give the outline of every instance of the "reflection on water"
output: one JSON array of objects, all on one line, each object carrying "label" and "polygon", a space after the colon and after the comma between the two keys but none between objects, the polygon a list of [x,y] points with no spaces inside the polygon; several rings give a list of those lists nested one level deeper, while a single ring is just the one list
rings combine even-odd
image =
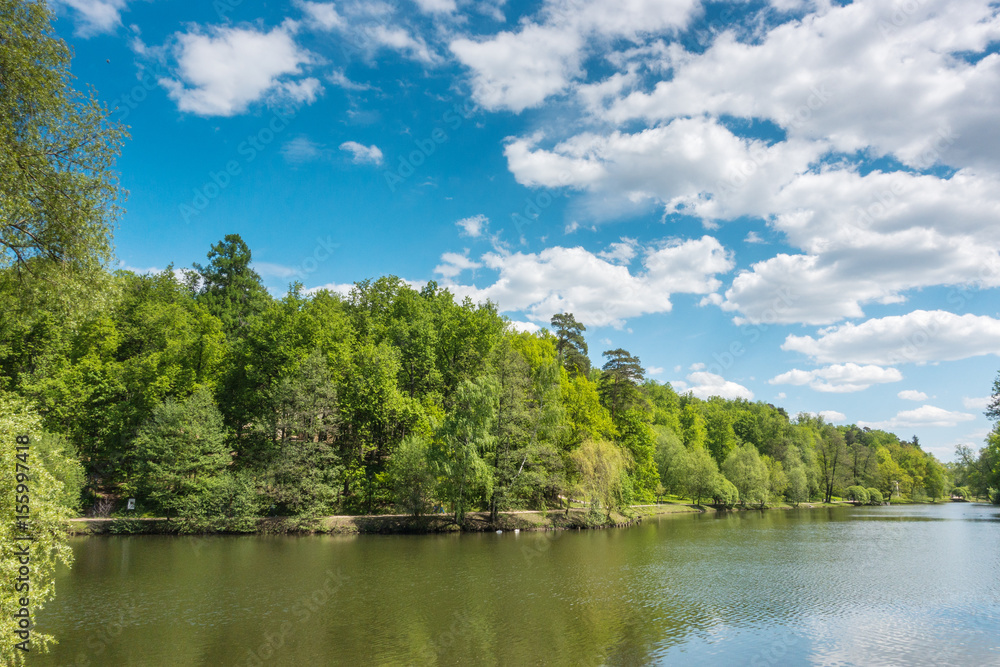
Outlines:
[{"label": "reflection on water", "polygon": [[41,626],[61,639],[60,647],[32,664],[151,665],[490,664],[745,664],[749,665],[1000,664],[1000,524],[994,507],[958,503],[949,505],[789,511],[667,517],[630,529],[576,532],[430,536],[328,537],[88,538],[75,540],[76,567],[59,578],[57,603],[39,614]]}]

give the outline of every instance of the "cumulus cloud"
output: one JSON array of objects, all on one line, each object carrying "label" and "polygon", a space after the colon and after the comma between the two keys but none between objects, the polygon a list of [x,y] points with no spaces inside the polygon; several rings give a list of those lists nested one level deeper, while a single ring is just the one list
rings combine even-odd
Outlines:
[{"label": "cumulus cloud", "polygon": [[181,110],[204,116],[231,116],[244,111],[251,104],[268,96],[297,103],[311,103],[321,90],[316,78],[293,79],[303,73],[303,67],[313,62],[313,56],[295,43],[289,26],[279,26],[267,32],[249,28],[217,27],[208,29],[194,28],[192,32],[176,34],[171,51],[176,59],[176,78],[161,78],[160,82]]},{"label": "cumulus cloud", "polygon": [[912,410],[901,411],[895,416],[887,420],[870,422],[864,421],[858,421],[857,426],[888,430],[909,427],[951,427],[963,422],[974,420],[976,415],[954,411],[949,411],[932,405],[924,405],[919,408]]},{"label": "cumulus cloud", "polygon": [[918,363],[949,361],[990,354],[1000,356],[1000,320],[989,317],[969,314],[959,315],[945,311],[916,310],[905,315],[873,319],[857,324],[850,323],[821,330],[818,337],[789,335],[781,346],[783,350],[801,352],[819,363],[854,362],[889,366],[907,362]]},{"label": "cumulus cloud", "polygon": [[[383,48],[395,51],[408,58],[430,65],[438,64],[441,59],[428,45],[426,41],[403,24],[394,7],[388,3],[363,0],[355,0],[341,3],[301,2],[296,3],[307,17],[306,26],[314,30],[324,32],[335,31],[341,33],[342,49],[346,55],[357,54],[370,58]],[[454,0],[422,0],[424,9],[435,7],[443,9],[454,4]]]},{"label": "cumulus cloud", "polygon": [[639,34],[678,29],[686,25],[696,6],[695,0],[624,0],[610,5],[602,0],[547,0],[535,21],[525,21],[516,32],[504,31],[484,39],[455,38],[449,45],[457,59],[470,70],[473,97],[485,108],[493,110],[505,109],[517,112],[539,105],[550,96],[563,92],[572,81],[583,74],[581,65],[588,45],[603,44],[614,38],[634,40]]},{"label": "cumulus cloud", "polygon": [[841,423],[846,421],[846,415],[841,412],[833,410],[825,410],[817,412],[808,412],[809,415],[822,417],[826,423]]},{"label": "cumulus cloud", "polygon": [[514,331],[519,332],[534,333],[542,329],[540,326],[532,322],[510,320],[507,325]]},{"label": "cumulus cloud", "polygon": [[54,5],[72,8],[77,24],[76,34],[86,38],[99,34],[113,32],[121,23],[121,13],[127,5],[127,0],[55,0]]},{"label": "cumulus cloud", "polygon": [[[538,253],[491,252],[483,255],[478,263],[498,274],[495,283],[482,287],[452,283],[447,285],[458,297],[470,296],[476,301],[492,300],[503,311],[522,311],[534,322],[548,322],[554,313],[571,312],[586,325],[623,327],[625,318],[651,313],[669,312],[672,308],[671,293],[708,294],[722,286],[716,275],[731,270],[734,265],[731,256],[714,237],[705,236],[700,239],[676,241],[636,249],[641,256],[641,267],[634,271],[626,265],[599,256],[581,247],[550,247]],[[448,253],[436,271],[444,275],[456,275],[466,268],[476,268],[468,258]]]},{"label": "cumulus cloud", "polygon": [[913,390],[904,390],[897,393],[897,397],[904,400],[919,401],[923,401],[928,398],[927,394],[921,391]]},{"label": "cumulus cloud", "polygon": [[988,407],[992,400],[992,396],[988,396],[984,397],[969,397],[963,398],[963,406],[967,409],[973,409],[984,410]]},{"label": "cumulus cloud", "polygon": [[458,220],[455,224],[460,228],[460,235],[476,238],[481,236],[486,230],[490,221],[483,213]]},{"label": "cumulus cloud", "polygon": [[442,263],[433,270],[446,278],[453,278],[466,270],[476,269],[482,267],[482,264],[472,260],[466,255],[455,253],[444,253],[442,256]]},{"label": "cumulus cloud", "polygon": [[[583,209],[596,216],[605,210],[628,211],[621,203],[659,203],[666,214],[696,215],[708,225],[748,217],[762,219],[800,252],[783,253],[760,262],[737,276],[723,298],[706,300],[734,313],[735,322],[828,324],[864,316],[866,305],[903,302],[911,290],[937,285],[1000,286],[1000,228],[994,222],[1000,214],[1000,136],[989,128],[1000,94],[1000,57],[988,49],[1000,36],[1000,16],[987,0],[929,0],[903,12],[889,0],[848,3],[804,3],[805,16],[776,25],[754,25],[752,34],[731,28],[714,35],[706,50],[688,51],[679,43],[657,39],[604,54],[614,70],[604,78],[583,85],[575,81],[580,56],[564,38],[584,34],[550,18],[525,24],[519,33],[502,33],[503,40],[538,39],[549,50],[564,47],[554,58],[538,57],[529,63],[548,72],[511,93],[483,63],[473,63],[474,90],[487,108],[525,108],[572,87],[600,129],[569,136],[555,127],[556,143],[547,145],[543,131],[511,139],[505,149],[510,172],[528,187],[566,187],[585,192]],[[782,130],[774,143],[739,136],[721,117],[771,122]],[[888,156],[906,168],[859,169],[858,153],[870,158]],[[497,57],[496,68],[514,67],[510,58]],[[936,165],[952,166],[954,173],[929,171]],[[503,43],[476,42],[487,51]],[[547,41],[527,29],[553,34]],[[751,233],[745,242],[755,243],[762,237]]]},{"label": "cumulus cloud", "polygon": [[685,381],[674,381],[670,384],[680,393],[690,392],[695,396],[702,399],[707,399],[714,396],[718,396],[730,400],[738,398],[753,400],[754,394],[751,390],[740,384],[730,381],[719,375],[705,371],[696,371],[688,375]]},{"label": "cumulus cloud", "polygon": [[874,365],[861,366],[854,363],[833,365],[808,371],[794,369],[770,379],[769,384],[788,384],[797,386],[806,385],[817,391],[835,393],[847,393],[861,391],[875,384],[895,382],[902,380],[902,375],[896,368],[884,368]]},{"label": "cumulus cloud", "polygon": [[367,146],[354,141],[346,141],[339,146],[340,150],[350,153],[355,164],[371,164],[378,165],[382,163],[383,157],[382,151],[375,145]]}]

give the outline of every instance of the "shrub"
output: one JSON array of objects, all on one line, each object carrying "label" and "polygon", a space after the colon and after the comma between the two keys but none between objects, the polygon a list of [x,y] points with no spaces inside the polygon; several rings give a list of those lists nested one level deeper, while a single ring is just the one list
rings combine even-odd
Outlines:
[{"label": "shrub", "polygon": [[879,489],[875,488],[869,488],[867,490],[869,497],[869,504],[874,505],[879,505],[883,504],[884,500],[883,495]]},{"label": "shrub", "polygon": [[870,498],[868,490],[860,486],[855,485],[847,488],[844,493],[844,499],[854,502],[856,505],[867,504]]}]

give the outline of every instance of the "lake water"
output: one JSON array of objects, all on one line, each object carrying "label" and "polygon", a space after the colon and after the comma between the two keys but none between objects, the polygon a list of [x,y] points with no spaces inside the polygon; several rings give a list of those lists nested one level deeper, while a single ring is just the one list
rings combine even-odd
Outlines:
[{"label": "lake water", "polygon": [[394,665],[671,664],[694,665],[1000,665],[1000,507],[956,503],[946,505],[759,512],[667,517],[626,529],[537,533],[422,536],[298,537],[97,537],[73,539],[76,566],[58,576],[58,599],[37,616],[43,630],[55,634],[61,644],[30,665]]}]

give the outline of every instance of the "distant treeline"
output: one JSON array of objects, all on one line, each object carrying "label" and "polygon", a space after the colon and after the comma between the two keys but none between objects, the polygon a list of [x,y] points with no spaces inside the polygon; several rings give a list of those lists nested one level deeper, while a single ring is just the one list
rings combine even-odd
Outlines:
[{"label": "distant treeline", "polygon": [[784,410],[768,403],[694,397],[645,378],[640,360],[622,348],[602,352],[603,366],[593,368],[583,325],[567,312],[552,317],[552,332],[518,333],[492,304],[457,303],[450,292],[431,282],[418,291],[394,276],[358,283],[347,297],[326,291],[307,293],[296,283],[282,299],[272,299],[251,267],[251,251],[236,234],[212,246],[207,265],[150,275],[123,271],[95,276],[84,286],[47,289],[44,272],[7,275],[5,316],[0,327],[0,379],[7,403],[38,414],[44,431],[38,445],[65,486],[65,503],[93,515],[121,511],[124,498],[137,498],[137,512],[201,518],[449,511],[461,522],[465,511],[563,507],[573,497],[604,513],[669,494],[722,505],[825,501],[837,496],[860,502],[879,502],[892,496],[938,499],[957,488],[963,496],[996,493],[996,434],[981,454],[966,449],[961,464],[945,466],[912,442],[882,430],[832,425],[804,413],[791,420]]}]

